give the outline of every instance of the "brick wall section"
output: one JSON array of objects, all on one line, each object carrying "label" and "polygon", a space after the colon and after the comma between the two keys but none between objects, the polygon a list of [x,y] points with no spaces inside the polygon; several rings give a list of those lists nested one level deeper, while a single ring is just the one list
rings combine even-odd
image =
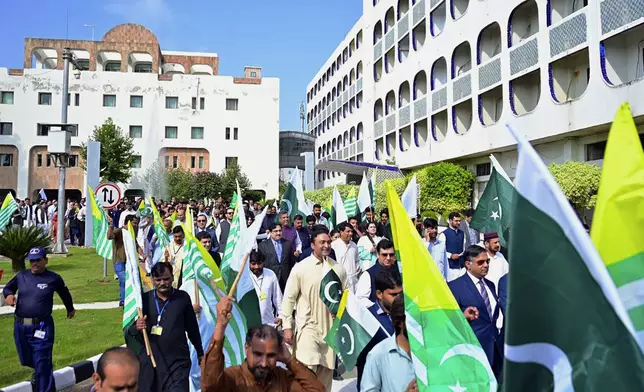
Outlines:
[{"label": "brick wall section", "polygon": [[173,74],[161,74],[159,75],[158,76],[158,80],[161,81],[172,81],[173,79]]},{"label": "brick wall section", "polygon": [[9,69],[9,71],[8,71],[10,76],[23,76],[24,74],[24,69]]},{"label": "brick wall section", "polygon": [[[47,167],[47,146],[34,146],[29,153],[29,181],[28,194],[32,195],[41,189],[58,189],[58,168],[54,166],[53,158],[50,166]],[[82,192],[84,184],[84,172],[79,165],[78,167],[67,168],[66,175],[66,190],[76,189]],[[72,147],[72,155],[78,155],[80,160],[80,147]],[[42,167],[37,166],[37,154],[42,154]]]},{"label": "brick wall section", "polygon": [[[209,153],[206,149],[190,148],[164,148],[159,151],[159,156],[162,164],[165,168],[165,157],[169,156],[169,168],[173,168],[173,157],[176,156],[178,161],[178,166],[189,170],[194,173],[204,171],[209,171],[210,166],[209,157]],[[204,157],[204,163],[203,168],[199,169],[198,167],[199,161],[199,157]],[[191,168],[191,157],[195,156],[195,168]]]},{"label": "brick wall section", "polygon": [[218,57],[198,56],[171,55],[163,55],[162,57],[163,63],[174,63],[183,65],[186,74],[189,74],[192,65],[202,64],[209,65],[213,70],[213,75],[218,75],[218,69],[219,61]]},{"label": "brick wall section", "polygon": [[13,154],[13,166],[7,167],[0,166],[0,189],[11,189],[17,191],[18,182],[17,180],[18,176],[19,154],[17,147],[10,145],[0,145],[0,154]]},{"label": "brick wall section", "polygon": [[243,84],[260,85],[261,83],[261,79],[257,78],[249,78],[235,77],[233,80],[234,84]]}]

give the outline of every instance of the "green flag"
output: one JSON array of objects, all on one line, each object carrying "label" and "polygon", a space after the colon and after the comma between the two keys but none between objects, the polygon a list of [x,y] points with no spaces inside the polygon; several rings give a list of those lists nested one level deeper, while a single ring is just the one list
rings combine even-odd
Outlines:
[{"label": "green flag", "polygon": [[329,332],[325,338],[325,340],[339,356],[348,371],[350,371],[354,368],[361,353],[375,335],[380,327],[380,323],[366,307],[359,303],[358,298],[348,290],[344,290],[337,315]]},{"label": "green flag", "polygon": [[355,189],[351,189],[350,192],[347,197],[344,201],[344,206],[347,217],[354,217],[358,215],[358,207],[356,194]]},{"label": "green flag", "polygon": [[93,227],[93,239],[97,254],[105,258],[112,259],[113,257],[113,242],[107,238],[107,233],[109,225],[105,210],[99,206],[95,198],[93,189],[88,184],[88,194],[90,199]]},{"label": "green flag", "polygon": [[[236,276],[236,272],[232,270],[231,265],[234,250],[236,245],[239,240],[241,227],[240,220],[240,211],[243,215],[243,208],[239,209],[237,207],[242,204],[237,202],[240,198],[236,192],[234,192],[230,205],[234,210],[233,220],[230,226],[229,233],[223,254],[221,266],[222,277],[228,289],[231,286]],[[246,224],[244,221],[244,227]]]},{"label": "green flag", "polygon": [[509,178],[492,155],[493,164],[492,171],[488,182],[482,196],[479,201],[470,225],[474,229],[484,232],[497,232],[502,245],[507,246],[509,234],[511,228],[512,214],[512,207],[515,195],[515,190],[513,185]]},{"label": "green flag", "polygon": [[639,391],[644,390],[644,357],[635,337],[633,325],[621,301],[616,287],[598,253],[563,193],[534,149],[521,135],[512,131],[519,144],[519,158],[516,179],[516,194],[512,220],[513,231],[509,244],[513,258],[512,271],[509,277],[509,306],[506,317],[505,356],[503,387],[505,391]]},{"label": "green flag", "polygon": [[312,215],[312,212],[306,202],[303,189],[302,180],[298,169],[296,168],[293,172],[290,181],[287,185],[280,204],[280,210],[288,213],[292,222],[297,214],[302,215],[305,219],[307,215]]},{"label": "green flag", "polygon": [[330,264],[325,258],[324,265],[324,272],[320,287],[320,297],[322,301],[333,315],[337,315],[339,310],[340,302],[342,295],[342,283],[339,277]]},{"label": "green flag", "polygon": [[170,235],[167,233],[163,223],[163,219],[161,218],[157,208],[154,202],[150,198],[150,204],[152,212],[153,218],[153,228],[155,233],[157,237],[157,240],[162,248],[169,244],[171,241]]},{"label": "green flag", "polygon": [[348,217],[342,199],[338,190],[336,186],[334,186],[332,202],[331,207],[330,217],[330,221],[332,228],[337,227],[340,223],[348,221]]},{"label": "green flag", "polygon": [[14,212],[18,209],[19,205],[18,204],[9,192],[6,196],[2,205],[0,208],[0,230],[4,229],[5,226],[10,222]]}]

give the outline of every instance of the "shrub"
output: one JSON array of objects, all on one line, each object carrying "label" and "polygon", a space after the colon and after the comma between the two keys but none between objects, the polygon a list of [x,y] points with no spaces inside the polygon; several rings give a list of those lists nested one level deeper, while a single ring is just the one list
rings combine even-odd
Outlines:
[{"label": "shrub", "polygon": [[408,180],[404,177],[400,177],[382,182],[376,185],[376,198],[375,213],[379,216],[381,210],[387,207],[386,190],[386,183],[392,184],[398,196],[402,195],[406,188]]},{"label": "shrub", "polygon": [[31,248],[36,247],[51,247],[51,238],[41,229],[37,227],[32,227],[12,226],[5,229],[0,235],[0,254],[11,259],[13,271],[18,272],[26,269],[25,260]]},{"label": "shrub", "polygon": [[576,210],[580,213],[584,210],[594,208],[601,177],[601,169],[594,165],[584,162],[578,162],[570,161],[563,164],[558,164],[554,163],[548,166],[551,173],[567,198]]},{"label": "shrub", "polygon": [[447,162],[443,162],[425,167],[415,172],[421,190],[420,209],[433,211],[439,215],[444,215],[452,211],[460,211],[468,208],[471,199],[472,185],[475,179],[473,174],[467,170],[455,164]]},{"label": "shrub", "polygon": [[[305,198],[309,200],[314,203],[319,204],[323,207],[330,206],[332,199],[334,186],[323,188],[318,190],[310,191],[305,191]],[[354,189],[357,197],[360,186],[344,184],[340,184],[336,186],[343,200],[347,197],[351,190]]]}]

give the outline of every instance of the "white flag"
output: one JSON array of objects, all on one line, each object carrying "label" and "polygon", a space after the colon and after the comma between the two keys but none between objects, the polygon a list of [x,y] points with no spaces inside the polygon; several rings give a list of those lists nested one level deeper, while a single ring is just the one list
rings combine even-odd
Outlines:
[{"label": "white flag", "polygon": [[417,202],[418,198],[417,191],[417,182],[416,175],[414,175],[408,184],[401,198],[402,203],[410,218],[415,218],[417,215]]},{"label": "white flag", "polygon": [[368,207],[372,206],[372,192],[369,190],[372,185],[366,175],[366,172],[363,172],[363,176],[362,181],[360,185],[357,203],[359,208],[359,212],[364,212]]}]

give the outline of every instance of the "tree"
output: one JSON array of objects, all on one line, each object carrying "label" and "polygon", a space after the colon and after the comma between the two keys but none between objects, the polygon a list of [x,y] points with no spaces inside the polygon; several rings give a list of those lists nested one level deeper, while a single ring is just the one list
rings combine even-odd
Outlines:
[{"label": "tree", "polygon": [[[101,143],[100,170],[101,181],[108,181],[116,183],[127,183],[132,175],[131,169],[134,159],[133,143],[132,138],[123,133],[122,129],[113,122],[112,118],[107,118],[105,122],[100,126],[96,126],[89,141],[96,141]],[[81,143],[81,167],[86,171],[87,149],[87,143]]]},{"label": "tree", "polygon": [[241,171],[241,167],[235,163],[232,163],[228,168],[224,169],[220,175],[221,197],[226,200],[230,200],[233,194],[237,189],[237,184],[236,179],[239,183],[240,189],[243,191],[251,187],[251,183],[247,176]]},{"label": "tree", "polygon": [[193,176],[190,193],[192,198],[199,200],[206,198],[210,198],[217,197],[221,189],[221,176],[216,173],[210,172],[198,172]]},{"label": "tree", "polygon": [[34,226],[30,227],[14,226],[10,226],[3,231],[0,235],[0,254],[10,259],[12,263],[12,268],[14,272],[25,270],[25,260],[31,248],[36,247],[47,247],[51,246],[51,238],[40,228]]},{"label": "tree", "polygon": [[165,170],[158,160],[148,167],[145,171],[142,177],[142,182],[145,184],[144,189],[148,197],[152,196],[158,199],[167,199],[167,190],[165,174]]},{"label": "tree", "polygon": [[578,162],[570,161],[563,164],[558,164],[554,163],[548,166],[549,169],[556,181],[571,204],[580,215],[587,209],[592,209],[595,205],[601,177],[601,169],[594,165],[584,162]]},{"label": "tree", "polygon": [[417,180],[421,190],[421,195],[420,206],[421,210],[430,210],[442,215],[454,211],[460,211],[467,208],[471,199],[472,185],[474,181],[474,175],[467,170],[455,164],[447,162],[443,162],[425,167],[417,171]]},{"label": "tree", "polygon": [[193,179],[194,175],[188,170],[181,167],[178,168],[168,169],[165,174],[165,181],[167,185],[168,197],[175,197],[180,200],[188,200],[193,198],[191,192],[193,188]]}]

